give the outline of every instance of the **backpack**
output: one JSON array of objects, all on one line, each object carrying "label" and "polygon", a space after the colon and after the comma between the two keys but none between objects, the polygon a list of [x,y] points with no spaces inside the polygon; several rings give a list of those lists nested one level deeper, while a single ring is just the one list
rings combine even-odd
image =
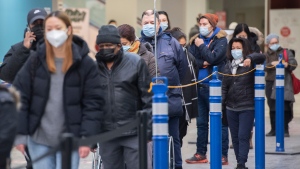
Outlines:
[{"label": "backpack", "polygon": [[[291,74],[293,86],[294,94],[298,94],[300,91],[300,80],[296,77],[292,71],[290,72]],[[283,56],[286,62],[288,62],[288,60],[287,49],[284,49],[283,52]],[[294,55],[295,51],[290,50]]]}]

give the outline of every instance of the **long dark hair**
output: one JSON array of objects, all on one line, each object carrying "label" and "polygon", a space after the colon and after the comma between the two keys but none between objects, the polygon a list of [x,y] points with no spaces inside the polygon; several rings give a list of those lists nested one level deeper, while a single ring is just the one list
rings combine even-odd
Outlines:
[{"label": "long dark hair", "polygon": [[166,13],[168,12],[162,11],[158,11],[158,14],[161,15],[162,14],[166,16],[167,18],[168,24],[168,28],[167,26],[166,30],[170,30],[171,28],[171,26],[168,14]]},{"label": "long dark hair", "polygon": [[247,35],[247,38],[251,38],[251,35],[248,25],[244,23],[239,23],[234,30],[233,37],[235,38],[237,35],[238,34],[244,31]]},{"label": "long dark hair", "polygon": [[252,53],[251,45],[249,41],[247,39],[241,38],[235,38],[234,36],[234,38],[230,40],[227,48],[227,57],[231,62],[233,59],[233,57],[231,53],[233,43],[236,42],[238,42],[242,44],[243,52],[243,56],[245,60],[247,58],[245,57]]}]

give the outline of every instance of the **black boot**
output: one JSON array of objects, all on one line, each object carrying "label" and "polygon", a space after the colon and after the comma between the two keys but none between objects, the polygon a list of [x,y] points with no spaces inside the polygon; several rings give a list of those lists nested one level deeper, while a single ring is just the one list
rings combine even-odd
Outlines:
[{"label": "black boot", "polygon": [[270,132],[265,135],[267,136],[275,136],[276,135],[275,128],[275,111],[270,111],[270,120],[271,128]]}]

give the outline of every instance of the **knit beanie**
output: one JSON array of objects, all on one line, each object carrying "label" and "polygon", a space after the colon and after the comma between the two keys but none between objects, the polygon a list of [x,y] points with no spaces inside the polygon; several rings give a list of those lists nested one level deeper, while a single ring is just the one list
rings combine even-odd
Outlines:
[{"label": "knit beanie", "polygon": [[209,21],[211,25],[215,28],[218,22],[218,16],[214,14],[208,13],[205,14],[200,17],[200,19],[205,18]]},{"label": "knit beanie", "polygon": [[121,44],[120,38],[121,38],[119,34],[118,30],[115,26],[111,25],[104,25],[99,29],[96,41],[97,44],[104,43],[110,43],[117,44]]},{"label": "knit beanie", "polygon": [[273,33],[269,34],[266,38],[266,44],[269,44],[271,40],[271,39],[276,38],[279,42],[279,36],[275,34],[271,34]]}]

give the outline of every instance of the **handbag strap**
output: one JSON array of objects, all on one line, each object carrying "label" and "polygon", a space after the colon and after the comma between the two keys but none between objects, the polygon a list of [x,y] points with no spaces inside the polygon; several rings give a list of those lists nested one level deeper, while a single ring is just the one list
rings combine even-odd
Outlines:
[{"label": "handbag strap", "polygon": [[288,60],[287,49],[284,49],[283,51],[283,55],[286,62],[288,62]]}]

